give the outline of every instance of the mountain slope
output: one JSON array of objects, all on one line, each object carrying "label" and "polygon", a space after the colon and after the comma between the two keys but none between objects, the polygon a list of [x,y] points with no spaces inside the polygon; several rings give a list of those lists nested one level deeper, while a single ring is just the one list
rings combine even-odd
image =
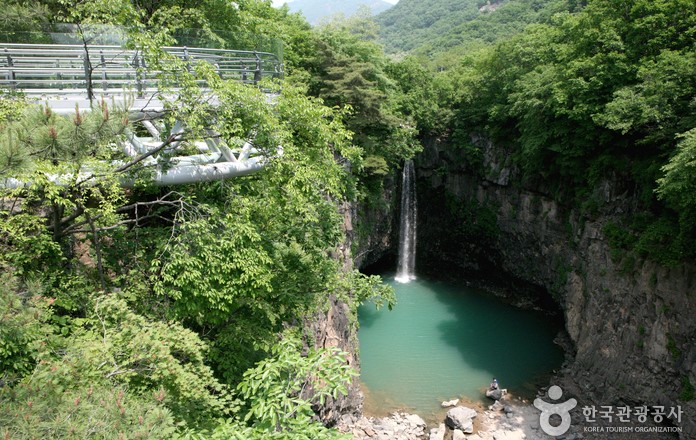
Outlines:
[{"label": "mountain slope", "polygon": [[479,15],[479,4],[482,0],[401,0],[394,7],[378,16],[377,20],[381,27],[381,38],[387,52],[398,52],[411,50],[429,40],[449,32],[451,28],[464,22],[472,20]]},{"label": "mountain slope", "polygon": [[570,9],[568,0],[495,0],[491,2],[484,0],[401,0],[398,4],[378,16],[377,20],[381,27],[380,38],[388,53],[412,52],[422,55],[430,56],[448,51],[457,46],[471,47],[472,45],[493,43],[502,39],[506,39],[519,32],[530,23],[546,22],[554,13]]},{"label": "mountain slope", "polygon": [[378,14],[392,7],[392,5],[382,0],[297,0],[287,4],[291,12],[301,12],[312,25],[317,24],[321,19],[330,17],[336,14],[342,13],[346,16],[354,15],[362,5],[369,7],[373,14]]}]

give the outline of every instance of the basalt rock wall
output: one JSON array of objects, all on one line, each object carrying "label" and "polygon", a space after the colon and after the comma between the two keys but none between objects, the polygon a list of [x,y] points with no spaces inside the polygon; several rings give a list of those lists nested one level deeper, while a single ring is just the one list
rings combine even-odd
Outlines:
[{"label": "basalt rock wall", "polygon": [[[343,218],[343,229],[346,239],[334,252],[334,258],[341,262],[344,271],[348,272],[374,263],[392,252],[394,236],[393,230],[394,218],[394,178],[386,178],[379,196],[366,203],[343,203],[339,209]],[[318,311],[304,323],[304,327],[310,330],[313,345],[317,348],[337,347],[348,354],[347,363],[359,371],[360,364],[357,334],[357,305],[332,295],[328,300],[325,310]],[[341,416],[349,414],[359,417],[362,413],[363,396],[355,379],[348,388],[348,394],[334,399],[329,397],[324,405],[315,408],[316,413],[325,424],[332,426],[336,424]]]},{"label": "basalt rock wall", "polygon": [[465,150],[432,141],[428,143],[418,162],[419,220],[419,267],[450,268],[530,283],[548,291],[561,308],[570,340],[569,361],[556,379],[584,405],[661,405],[669,408],[681,406],[684,414],[675,425],[683,428],[683,438],[696,438],[696,403],[693,398],[693,385],[696,381],[696,265],[686,263],[668,269],[646,259],[617,255],[612,249],[604,232],[606,224],[634,212],[636,203],[629,189],[619,181],[606,180],[592,195],[599,207],[592,216],[582,214],[578,206],[558,203],[552,195],[555,189],[522,185],[508,151],[474,136],[471,142],[480,150],[479,161],[474,167]]}]

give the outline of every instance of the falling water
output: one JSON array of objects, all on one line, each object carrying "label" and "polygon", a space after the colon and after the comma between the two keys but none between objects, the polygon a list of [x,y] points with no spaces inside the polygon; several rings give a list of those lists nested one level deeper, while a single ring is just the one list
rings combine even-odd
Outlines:
[{"label": "falling water", "polygon": [[415,278],[416,226],[417,207],[416,202],[415,179],[415,173],[412,160],[407,160],[404,165],[402,177],[401,216],[399,243],[398,266],[397,273],[395,280],[401,283],[407,283]]}]

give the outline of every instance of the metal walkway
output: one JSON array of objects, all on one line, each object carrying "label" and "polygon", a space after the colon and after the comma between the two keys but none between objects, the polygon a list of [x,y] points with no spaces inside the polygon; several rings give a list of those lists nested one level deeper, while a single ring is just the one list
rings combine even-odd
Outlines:
[{"label": "metal walkway", "polygon": [[[170,133],[163,133],[156,119],[164,108],[157,82],[162,72],[150,67],[141,52],[114,46],[0,44],[0,88],[23,93],[29,100],[46,104],[55,112],[61,114],[75,113],[76,106],[84,111],[101,100],[125,107],[145,130],[128,130],[127,138],[120,147],[123,152],[132,159],[144,156],[143,165],[154,167],[154,182],[159,185],[170,185],[222,179],[250,174],[263,168],[268,159],[254,148],[251,138],[243,146],[232,147],[222,144],[212,132],[206,140],[187,139],[187,143],[197,146],[199,154],[168,158],[166,167],[159,167],[156,155],[147,154],[161,145],[164,140],[173,136],[177,139],[165,149],[170,154],[177,152],[185,127],[177,123]],[[183,61],[186,67],[202,61],[208,63],[222,79],[254,84],[265,78],[276,78],[283,75],[282,65],[274,54],[261,52],[179,47],[164,47],[165,54]],[[26,184],[15,179],[5,179],[0,186],[17,187]],[[70,180],[65,176],[52,176],[54,181]],[[135,131],[149,133],[150,137],[136,136]],[[122,185],[131,186],[132,182],[124,180]],[[175,85],[168,93],[177,93]]]}]

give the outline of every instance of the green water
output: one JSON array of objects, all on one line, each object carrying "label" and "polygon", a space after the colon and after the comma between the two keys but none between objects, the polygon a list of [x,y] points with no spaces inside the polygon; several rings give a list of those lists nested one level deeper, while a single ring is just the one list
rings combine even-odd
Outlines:
[{"label": "green water", "polygon": [[404,408],[425,416],[436,413],[442,400],[460,397],[475,401],[484,400],[483,393],[494,376],[502,386],[519,396],[531,395],[536,389],[539,382],[562,363],[563,353],[552,341],[559,329],[543,314],[514,308],[474,289],[451,283],[418,279],[406,284],[396,283],[384,276],[388,283],[395,287],[398,303],[391,312],[384,308],[378,311],[370,304],[361,307],[359,311],[360,331],[361,379],[366,390],[366,410],[374,412],[385,412]]}]

